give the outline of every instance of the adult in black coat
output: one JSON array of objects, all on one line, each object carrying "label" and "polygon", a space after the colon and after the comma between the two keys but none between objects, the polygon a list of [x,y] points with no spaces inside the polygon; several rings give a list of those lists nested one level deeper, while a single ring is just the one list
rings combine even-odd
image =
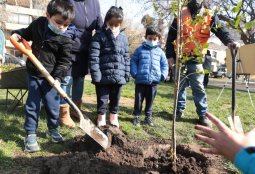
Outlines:
[{"label": "adult in black coat", "polygon": [[[77,105],[79,109],[81,108],[83,91],[84,87],[84,79],[86,74],[88,74],[88,66],[89,54],[88,52],[90,43],[92,38],[92,34],[93,30],[99,29],[103,24],[101,14],[100,5],[98,0],[68,0],[74,6],[75,12],[75,18],[72,23],[76,26],[77,30],[76,31],[76,35],[72,50],[72,65],[69,69],[68,73],[64,80],[64,81],[61,85],[68,95],[72,97],[73,102]],[[60,114],[62,118],[67,118],[62,120],[61,124],[66,126],[70,128],[73,128],[75,124],[74,123],[70,116],[69,105],[64,101],[66,100],[61,100]],[[71,115],[79,119],[79,116],[75,112],[71,112]]]}]

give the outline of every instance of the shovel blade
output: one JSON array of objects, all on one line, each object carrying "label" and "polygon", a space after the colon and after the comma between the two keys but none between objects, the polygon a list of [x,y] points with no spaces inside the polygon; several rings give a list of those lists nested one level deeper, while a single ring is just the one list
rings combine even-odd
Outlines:
[{"label": "shovel blade", "polygon": [[235,117],[229,116],[228,119],[230,126],[231,129],[236,132],[240,133],[244,133],[241,121],[239,116],[233,116]]},{"label": "shovel blade", "polygon": [[105,149],[108,147],[108,137],[97,127],[95,125],[91,120],[86,117],[84,118],[85,117],[80,117],[80,123],[79,127],[92,138]]}]

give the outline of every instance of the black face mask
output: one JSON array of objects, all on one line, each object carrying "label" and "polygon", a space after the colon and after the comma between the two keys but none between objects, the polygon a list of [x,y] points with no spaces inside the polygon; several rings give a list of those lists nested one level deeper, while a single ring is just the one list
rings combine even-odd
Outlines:
[{"label": "black face mask", "polygon": [[190,0],[187,5],[192,15],[194,15],[198,14],[202,7],[202,3],[199,3],[195,0]]}]

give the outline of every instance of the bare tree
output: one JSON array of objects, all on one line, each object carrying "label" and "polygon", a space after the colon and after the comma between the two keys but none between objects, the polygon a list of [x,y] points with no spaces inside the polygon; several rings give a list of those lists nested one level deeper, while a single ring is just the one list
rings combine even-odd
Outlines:
[{"label": "bare tree", "polygon": [[132,21],[130,20],[125,20],[123,24],[124,29],[125,27],[125,32],[128,38],[129,46],[130,50],[130,54],[132,55],[134,51],[137,47],[139,47],[143,40],[142,39],[144,35],[144,30],[142,28],[140,29],[136,26],[140,24],[132,25]]},{"label": "bare tree", "polygon": [[253,0],[240,0],[242,1],[234,0],[222,0],[218,1],[215,1],[216,6],[220,8],[217,9],[222,13],[218,15],[220,19],[221,20],[227,22],[230,27],[239,31],[241,36],[241,40],[246,44],[255,43],[255,1]]},{"label": "bare tree", "polygon": [[155,28],[156,23],[154,22],[156,22],[154,17],[151,16],[147,14],[148,15],[144,15],[141,21],[141,22],[145,28],[150,26],[154,26]]}]

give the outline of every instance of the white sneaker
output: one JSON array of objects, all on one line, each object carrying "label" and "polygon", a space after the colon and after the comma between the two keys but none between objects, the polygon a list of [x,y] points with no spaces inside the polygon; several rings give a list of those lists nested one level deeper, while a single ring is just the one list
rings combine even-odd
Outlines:
[{"label": "white sneaker", "polygon": [[119,114],[114,114],[110,113],[110,124],[119,128],[118,115]]},{"label": "white sneaker", "polygon": [[104,113],[103,115],[100,114],[98,115],[97,124],[98,127],[106,126],[106,116]]}]

